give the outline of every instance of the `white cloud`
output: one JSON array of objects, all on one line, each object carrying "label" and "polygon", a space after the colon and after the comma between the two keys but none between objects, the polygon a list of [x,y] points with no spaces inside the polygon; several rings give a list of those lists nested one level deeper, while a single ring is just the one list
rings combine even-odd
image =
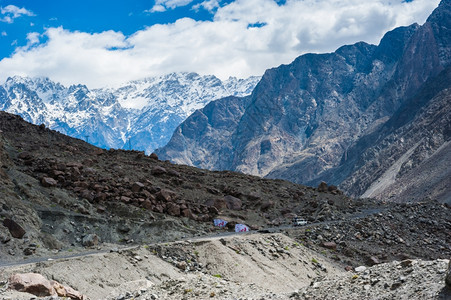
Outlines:
[{"label": "white cloud", "polygon": [[212,12],[216,9],[220,7],[219,0],[207,0],[193,6],[193,9],[197,11],[198,10],[201,8],[202,8],[210,12]]},{"label": "white cloud", "polygon": [[[230,4],[217,8],[213,21],[197,21],[187,18],[180,19],[173,24],[155,25],[128,36],[112,31],[93,34],[69,31],[62,28],[49,28],[44,34],[45,39],[38,35],[28,36],[28,45],[17,49],[13,55],[0,61],[0,81],[11,75],[46,76],[65,84],[80,83],[87,84],[90,88],[119,84],[130,80],[177,71],[192,71],[204,74],[214,74],[224,79],[229,76],[246,77],[252,75],[262,75],[266,69],[290,62],[301,54],[309,52],[330,52],[342,45],[363,41],[377,44],[385,32],[395,27],[416,22],[422,23],[438,4],[440,0],[418,0],[408,3],[390,0],[363,1],[359,0],[287,0],[284,5],[278,5],[274,0],[238,0]],[[192,1],[158,1],[167,8]]]},{"label": "white cloud", "polygon": [[34,13],[24,8],[20,8],[14,5],[7,5],[6,7],[2,7],[0,8],[0,12],[3,16],[0,20],[0,21],[8,23],[13,23],[14,19],[18,18],[22,16],[34,16]]},{"label": "white cloud", "polygon": [[36,32],[32,32],[27,34],[27,44],[26,48],[29,48],[33,46],[34,45],[39,44],[40,40],[40,34]]},{"label": "white cloud", "polygon": [[168,9],[173,9],[177,7],[189,5],[194,0],[156,0],[154,6],[149,10],[146,12],[163,12],[167,10]]},{"label": "white cloud", "polygon": [[6,37],[8,35],[6,31],[2,31],[1,34],[1,36]]}]

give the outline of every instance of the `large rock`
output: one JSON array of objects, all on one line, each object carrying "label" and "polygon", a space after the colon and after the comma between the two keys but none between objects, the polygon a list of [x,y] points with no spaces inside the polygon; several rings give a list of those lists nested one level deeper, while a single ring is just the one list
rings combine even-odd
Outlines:
[{"label": "large rock", "polygon": [[42,186],[47,187],[53,187],[57,185],[57,181],[54,179],[50,177],[43,177],[41,180],[41,182]]},{"label": "large rock", "polygon": [[323,247],[328,248],[326,249],[336,250],[337,246],[338,245],[334,242],[324,242],[323,245]]},{"label": "large rock", "polygon": [[68,286],[65,286],[58,282],[52,280],[50,282],[55,291],[59,297],[67,297],[76,300],[83,300],[87,298],[79,292]]},{"label": "large rock", "polygon": [[133,183],[133,184],[131,188],[132,192],[136,193],[141,191],[145,186],[140,182],[137,182]]},{"label": "large rock", "polygon": [[328,187],[327,183],[323,182],[321,182],[318,186],[318,191],[321,192],[326,192],[328,191]]},{"label": "large rock", "polygon": [[88,247],[90,247],[98,245],[100,238],[95,234],[89,234],[84,237],[83,236],[82,242],[83,246]]},{"label": "large rock", "polygon": [[180,206],[174,203],[168,203],[167,208],[167,212],[169,215],[177,217],[180,216],[181,213]]},{"label": "large rock", "polygon": [[164,189],[162,189],[155,195],[157,200],[164,202],[170,202],[174,200],[175,199],[176,193],[170,190]]},{"label": "large rock", "polygon": [[3,220],[3,225],[9,229],[9,231],[14,238],[18,238],[20,239],[25,235],[26,231],[18,224],[13,220],[8,218],[7,218]]},{"label": "large rock", "polygon": [[227,205],[227,208],[233,210],[241,210],[242,205],[242,201],[238,198],[234,197],[230,195],[228,195],[224,197],[224,199]]},{"label": "large rock", "polygon": [[26,292],[40,297],[49,296],[55,295],[56,293],[50,281],[40,274],[34,273],[26,273],[22,274],[13,274],[9,279],[9,288],[22,292]]},{"label": "large rock", "polygon": [[159,166],[155,166],[151,171],[151,174],[154,175],[162,175],[167,174],[167,170],[164,168]]},{"label": "large rock", "polygon": [[227,203],[225,199],[221,198],[216,198],[214,199],[210,199],[205,202],[205,205],[208,207],[214,207],[219,211],[220,211],[227,208]]}]

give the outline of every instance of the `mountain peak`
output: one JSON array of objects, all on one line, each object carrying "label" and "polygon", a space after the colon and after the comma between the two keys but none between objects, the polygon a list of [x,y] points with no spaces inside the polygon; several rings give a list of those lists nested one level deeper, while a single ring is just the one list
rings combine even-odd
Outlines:
[{"label": "mountain peak", "polygon": [[433,11],[429,17],[428,16],[427,22],[434,23],[441,23],[445,22],[449,25],[451,22],[450,13],[451,15],[451,0],[442,0],[437,8]]},{"label": "mountain peak", "polygon": [[175,128],[194,111],[203,107],[212,100],[230,95],[243,96],[251,93],[258,81],[259,77],[222,81],[213,75],[202,75],[192,72],[173,73],[132,81],[116,88],[104,88],[89,90],[87,86],[80,84],[73,84],[67,88],[44,77],[40,78],[34,78],[15,76],[8,79],[3,88],[0,84],[0,109],[12,113],[21,115],[25,120],[37,124],[43,123],[50,128],[83,140],[89,135],[89,141],[97,146],[108,148],[126,148],[130,147],[136,150],[144,150],[150,153],[155,149],[166,144]]}]

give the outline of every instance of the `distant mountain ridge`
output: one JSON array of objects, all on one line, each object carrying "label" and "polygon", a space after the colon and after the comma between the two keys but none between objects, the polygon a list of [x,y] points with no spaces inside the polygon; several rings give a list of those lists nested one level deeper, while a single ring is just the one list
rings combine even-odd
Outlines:
[{"label": "distant mountain ridge", "polygon": [[[437,151],[442,151],[450,139],[447,127],[432,116],[441,115],[446,124],[451,110],[448,96],[450,85],[445,71],[451,64],[451,0],[443,0],[424,25],[415,24],[394,29],[385,35],[378,46],[366,44],[362,42],[341,47],[335,53],[302,55],[290,64],[267,70],[251,95],[243,98],[226,98],[215,101],[195,113],[177,128],[168,145],[157,151],[160,157],[180,163],[211,169],[227,169],[272,178],[279,178],[314,185],[325,179],[329,183],[339,185],[349,193],[358,196],[363,195],[396,161],[410,150],[417,153],[409,164],[417,168]],[[437,141],[416,149],[389,146],[394,141],[377,144],[389,135],[396,140],[402,130],[415,130],[414,136],[422,136],[424,141]],[[411,115],[405,123],[395,123],[406,107]],[[437,184],[451,177],[450,168],[445,168]],[[396,171],[390,184],[396,186],[402,174]],[[210,109],[216,109],[216,116],[224,115],[224,120],[212,119]],[[430,122],[428,126],[418,126],[414,122],[426,122]],[[418,94],[422,89],[430,90],[427,95]],[[426,197],[428,193],[419,193],[414,198]],[[444,150],[442,157],[449,158],[450,152]],[[376,152],[382,155],[375,160],[371,154]],[[384,192],[380,191],[370,196],[381,197]],[[409,144],[415,140],[411,147],[420,142],[414,138],[409,140]],[[422,106],[428,107],[435,112],[421,110]],[[435,86],[431,81],[444,83]],[[205,132],[210,134],[211,138],[205,138]],[[239,107],[233,111],[229,107]]]},{"label": "distant mountain ridge", "polygon": [[7,79],[4,85],[0,85],[0,110],[20,115],[26,120],[35,124],[43,124],[62,133],[85,140],[99,147],[108,148],[144,150],[148,153],[166,144],[175,128],[194,111],[203,107],[212,100],[231,95],[242,96],[250,94],[260,78],[255,76],[247,79],[239,79],[232,77],[224,82],[214,76],[202,76],[195,73],[172,73],[167,75],[147,78],[130,82],[117,88],[108,88],[89,90],[85,85],[74,85],[66,87],[47,78],[26,78],[17,76]]}]

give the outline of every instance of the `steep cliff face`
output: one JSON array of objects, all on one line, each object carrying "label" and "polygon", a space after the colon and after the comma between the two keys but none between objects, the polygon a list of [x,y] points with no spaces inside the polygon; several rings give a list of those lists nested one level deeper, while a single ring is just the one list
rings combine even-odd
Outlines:
[{"label": "steep cliff face", "polygon": [[451,187],[448,182],[451,177],[451,111],[450,107],[451,99],[451,68],[447,68],[438,75],[430,79],[415,97],[408,99],[398,111],[377,131],[358,140],[348,152],[348,159],[343,159],[340,167],[328,171],[329,176],[324,174],[323,180],[336,181],[341,181],[336,175],[345,178],[341,185],[349,194],[366,197],[373,197],[403,202],[415,199],[434,199],[444,202],[451,203]]},{"label": "steep cliff face", "polygon": [[[451,63],[450,38],[451,1],[444,0],[422,27],[416,24],[399,28],[387,33],[378,46],[361,43],[342,47],[330,54],[309,54],[301,56],[292,63],[268,70],[253,92],[243,113],[234,114],[233,126],[214,129],[216,135],[221,137],[218,142],[202,143],[203,134],[190,135],[189,145],[180,143],[182,133],[181,129],[196,128],[195,120],[189,118],[178,130],[178,140],[173,139],[166,147],[159,150],[160,156],[177,161],[188,148],[204,154],[197,161],[183,157],[183,163],[211,169],[229,169],[272,178],[282,178],[297,182],[316,184],[325,178],[330,179],[329,183],[340,184],[355,171],[354,167],[340,167],[348,158],[350,150],[359,140],[366,140],[365,148],[375,141],[364,138],[379,130],[409,99],[413,99],[428,80],[436,77]],[[227,155],[211,156],[212,151],[218,152],[225,151]],[[354,193],[353,184],[342,183]],[[365,188],[361,188],[356,194],[364,193]],[[328,170],[336,172],[333,176]],[[384,166],[378,172],[384,172]],[[226,140],[221,138],[231,136]]]},{"label": "steep cliff face", "polygon": [[170,157],[174,163],[198,166],[207,169],[214,170],[229,169],[234,153],[231,142],[233,133],[237,130],[238,122],[250,100],[250,97],[238,98],[240,97],[227,97],[212,102],[202,109],[196,111],[183,122],[175,131],[169,143],[173,147],[168,147],[163,150],[157,149],[156,153],[165,157]]}]

